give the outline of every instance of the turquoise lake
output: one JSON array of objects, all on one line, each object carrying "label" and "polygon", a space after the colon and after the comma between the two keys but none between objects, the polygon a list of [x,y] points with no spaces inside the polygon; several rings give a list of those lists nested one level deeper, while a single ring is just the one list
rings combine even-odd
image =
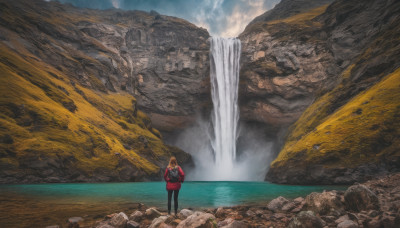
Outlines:
[{"label": "turquoise lake", "polygon": [[[0,185],[0,221],[3,221],[2,227],[11,227],[18,224],[21,228],[30,226],[23,221],[40,225],[50,225],[55,224],[59,221],[65,221],[68,217],[79,216],[86,216],[92,219],[99,218],[108,213],[123,211],[129,213],[137,208],[138,203],[142,203],[149,207],[153,206],[158,207],[162,210],[166,210],[167,194],[165,187],[165,182],[136,182],[134,183],[81,183],[47,184],[5,185]],[[325,190],[345,190],[345,186],[298,186],[273,184],[266,182],[184,182],[179,195],[179,208],[191,208],[198,209],[225,206],[260,204],[265,203],[279,196],[290,198],[303,197],[312,192],[321,192]],[[20,218],[13,222],[16,215]]]}]

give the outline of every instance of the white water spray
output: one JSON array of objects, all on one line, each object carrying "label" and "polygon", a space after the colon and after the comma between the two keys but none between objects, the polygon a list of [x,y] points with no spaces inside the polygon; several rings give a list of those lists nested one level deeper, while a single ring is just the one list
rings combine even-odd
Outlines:
[{"label": "white water spray", "polygon": [[236,159],[236,144],[238,129],[239,112],[238,105],[239,64],[241,51],[241,44],[239,39],[235,38],[223,38],[215,37],[210,39],[210,66],[211,92],[213,104],[212,120],[213,126],[213,134],[211,140],[211,144],[214,154],[215,170],[217,177],[224,180],[231,179],[232,173]]}]

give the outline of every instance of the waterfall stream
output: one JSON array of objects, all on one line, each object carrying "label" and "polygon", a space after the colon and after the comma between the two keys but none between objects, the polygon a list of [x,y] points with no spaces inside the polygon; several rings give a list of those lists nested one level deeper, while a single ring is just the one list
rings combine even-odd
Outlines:
[{"label": "waterfall stream", "polygon": [[188,171],[188,180],[205,181],[260,181],[264,180],[268,165],[271,161],[271,154],[272,142],[268,140],[263,129],[259,129],[255,126],[249,127],[245,123],[241,123],[239,128],[239,109],[238,102],[239,78],[241,47],[241,41],[237,38],[226,38],[212,37],[210,40],[210,71],[211,93],[213,108],[209,119],[204,119],[200,115],[195,125],[184,130],[174,144],[192,155],[195,165],[194,169]]},{"label": "waterfall stream", "polygon": [[238,123],[239,119],[238,96],[239,70],[239,65],[241,50],[241,44],[239,39],[235,38],[226,38],[214,37],[210,39],[210,69],[211,91],[213,105],[212,118],[213,134],[211,134],[211,144],[213,151],[216,170],[216,175],[221,179],[225,180],[230,179],[236,158],[236,142],[238,135]]}]

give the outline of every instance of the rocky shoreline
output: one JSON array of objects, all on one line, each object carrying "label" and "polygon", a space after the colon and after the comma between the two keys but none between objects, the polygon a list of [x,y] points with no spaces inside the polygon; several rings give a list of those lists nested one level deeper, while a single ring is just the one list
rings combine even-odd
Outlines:
[{"label": "rocky shoreline", "polygon": [[[128,215],[123,212],[111,214],[89,226],[99,228],[123,228],[146,227],[154,228],[181,227],[222,227],[227,228],[262,227],[289,227],[293,228],[308,227],[324,228],[329,227],[349,228],[358,227],[374,228],[383,227],[400,227],[400,173],[387,175],[361,184],[357,183],[351,186],[345,191],[325,191],[321,193],[312,193],[303,198],[288,199],[281,197],[271,200],[267,205],[245,205],[230,207],[223,207],[198,211],[183,209],[175,216],[171,216],[159,209],[153,207],[149,208],[141,203],[137,210]],[[83,219],[78,217],[68,219],[68,227],[86,227],[88,223],[83,223]],[[50,226],[46,228],[54,228],[59,226]]]}]

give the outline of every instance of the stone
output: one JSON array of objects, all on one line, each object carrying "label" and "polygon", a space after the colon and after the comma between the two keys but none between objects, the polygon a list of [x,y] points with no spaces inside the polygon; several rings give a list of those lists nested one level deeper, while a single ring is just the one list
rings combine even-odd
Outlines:
[{"label": "stone", "polygon": [[131,220],[129,222],[128,220],[126,227],[129,228],[140,228],[140,224],[138,222]]},{"label": "stone", "polygon": [[234,221],[224,226],[221,227],[224,228],[245,228],[250,227],[247,224],[241,221],[238,221],[234,220]]},{"label": "stone", "polygon": [[346,208],[351,211],[359,212],[363,210],[379,210],[380,206],[378,198],[369,188],[364,185],[358,184],[360,185],[354,185],[349,187],[345,192],[344,197]]},{"label": "stone", "polygon": [[145,214],[146,218],[151,219],[153,219],[157,217],[161,216],[161,214],[157,209],[152,207],[153,208],[148,208],[145,212]]},{"label": "stone", "polygon": [[232,218],[226,218],[225,220],[218,222],[218,227],[222,227],[227,225],[233,222],[235,220]]},{"label": "stone", "polygon": [[80,227],[80,223],[84,220],[82,217],[72,217],[68,219],[67,222],[68,223],[67,227],[70,228],[78,228]]},{"label": "stone", "polygon": [[192,210],[187,209],[183,209],[178,213],[178,217],[181,219],[185,219],[194,213]]},{"label": "stone", "polygon": [[277,197],[279,198],[274,199],[268,203],[267,208],[272,211],[275,212],[281,211],[283,206],[289,202],[287,199],[281,196]]},{"label": "stone", "polygon": [[46,228],[60,228],[60,226],[58,225],[53,225],[49,226],[44,227]]},{"label": "stone", "polygon": [[161,224],[165,222],[168,218],[168,216],[160,216],[160,217],[153,219],[152,223],[150,224],[149,228],[156,228],[160,227]]},{"label": "stone", "polygon": [[217,208],[217,209],[215,213],[215,216],[218,218],[220,218],[224,216],[225,216],[226,212],[225,211],[222,207],[221,207]]},{"label": "stone", "polygon": [[162,228],[172,228],[174,227],[165,223],[162,223],[157,227]]},{"label": "stone", "polygon": [[324,221],[320,218],[315,215],[314,212],[310,211],[301,211],[300,213],[293,218],[292,219],[289,224],[288,227],[289,228],[303,228],[307,227],[318,228],[323,228],[324,226]]},{"label": "stone", "polygon": [[289,211],[294,210],[292,209],[296,208],[297,204],[294,202],[288,202],[288,203],[284,205],[281,209],[281,210],[286,212]]},{"label": "stone", "polygon": [[142,220],[143,214],[141,211],[137,211],[133,212],[129,217],[129,220],[136,221],[136,222],[140,222]]},{"label": "stone", "polygon": [[353,213],[347,213],[348,216],[350,220],[356,221],[356,223],[359,219],[357,215]]},{"label": "stone", "polygon": [[373,217],[375,217],[379,215],[380,213],[377,211],[375,210],[371,210],[368,212],[368,216]]},{"label": "stone", "polygon": [[254,211],[250,210],[246,211],[246,216],[251,217],[256,216],[256,213]]},{"label": "stone", "polygon": [[179,223],[183,221],[180,219],[175,219],[169,224],[175,227],[178,226]]},{"label": "stone", "polygon": [[308,210],[310,210],[318,214],[323,215],[327,215],[333,212],[334,211],[343,211],[343,205],[340,199],[340,197],[336,192],[332,191],[325,191],[327,192],[317,193],[314,192],[310,194],[305,198],[305,203],[304,207]]},{"label": "stone", "polygon": [[293,200],[293,201],[300,204],[301,203],[305,200],[304,199],[303,197],[298,197]]},{"label": "stone", "polygon": [[330,215],[326,216],[321,216],[321,217],[325,222],[330,223],[335,223],[335,217],[333,216],[328,216]]},{"label": "stone", "polygon": [[301,211],[303,207],[303,205],[301,205],[293,209],[292,210],[291,212],[293,213],[297,213]]},{"label": "stone", "polygon": [[126,225],[128,221],[128,217],[124,212],[120,212],[112,217],[109,223],[112,226],[116,228],[125,228]]},{"label": "stone", "polygon": [[273,218],[278,219],[278,220],[283,218],[286,217],[286,214],[282,213],[274,213],[272,216]]},{"label": "stone", "polygon": [[348,215],[344,215],[335,220],[335,223],[338,224],[344,221],[349,220],[349,216]]},{"label": "stone", "polygon": [[343,221],[337,225],[337,228],[358,228],[358,223],[355,222],[351,220],[345,220]]},{"label": "stone", "polygon": [[365,220],[363,223],[363,226],[367,228],[381,228],[382,226],[382,222],[379,220],[374,218],[374,219],[369,220]]},{"label": "stone", "polygon": [[192,215],[190,216],[178,224],[177,228],[184,228],[188,227],[195,228],[199,227],[204,228],[211,228],[216,226],[215,216],[209,213],[206,213],[197,211]]}]

